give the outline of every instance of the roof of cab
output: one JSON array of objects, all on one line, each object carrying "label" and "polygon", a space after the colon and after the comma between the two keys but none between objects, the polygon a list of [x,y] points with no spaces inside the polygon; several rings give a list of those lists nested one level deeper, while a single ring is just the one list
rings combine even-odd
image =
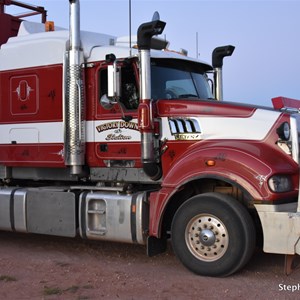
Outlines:
[{"label": "roof of cab", "polygon": [[[8,70],[47,65],[58,64],[63,63],[64,56],[63,54],[68,49],[69,41],[69,31],[63,28],[56,27],[55,31],[45,32],[45,28],[44,24],[32,22],[22,21],[17,37],[10,37],[6,44],[3,44],[0,49],[0,70]],[[106,54],[113,53],[118,58],[125,58],[131,55],[136,57],[138,53],[137,49],[129,49],[129,37],[116,38],[115,36],[99,33],[85,31],[81,31],[81,41],[84,57],[86,62],[98,61],[105,59]],[[173,52],[157,50],[151,50],[151,56],[157,58],[169,58],[193,61],[206,66],[206,69],[211,69],[211,66],[204,62],[178,54]],[[132,45],[136,45],[136,37],[132,36]]]}]

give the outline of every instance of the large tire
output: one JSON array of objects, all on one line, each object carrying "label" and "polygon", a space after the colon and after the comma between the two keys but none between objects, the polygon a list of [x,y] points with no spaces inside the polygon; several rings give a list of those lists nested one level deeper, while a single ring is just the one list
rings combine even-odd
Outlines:
[{"label": "large tire", "polygon": [[191,198],[181,205],[175,215],[172,223],[171,234],[173,250],[181,262],[190,270],[195,273],[200,275],[225,277],[237,271],[245,265],[252,255],[254,250],[256,237],[254,224],[246,208],[236,200],[230,196],[218,193],[205,193]]}]

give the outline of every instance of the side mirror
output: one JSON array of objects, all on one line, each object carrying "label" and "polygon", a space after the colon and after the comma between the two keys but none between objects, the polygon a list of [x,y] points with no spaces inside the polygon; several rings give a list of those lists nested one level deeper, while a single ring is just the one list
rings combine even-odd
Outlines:
[{"label": "side mirror", "polygon": [[111,98],[109,98],[106,94],[101,97],[100,102],[101,105],[104,109],[109,110],[113,108],[114,104],[118,103]]},{"label": "side mirror", "polygon": [[215,97],[215,91],[214,82],[211,78],[207,78],[207,81],[210,87],[213,97]]},{"label": "side mirror", "polygon": [[108,68],[108,92],[107,96],[110,98],[114,98],[115,99],[120,97],[121,95],[121,74],[120,69],[117,65],[117,63],[118,62],[114,61],[113,65],[109,65]]}]

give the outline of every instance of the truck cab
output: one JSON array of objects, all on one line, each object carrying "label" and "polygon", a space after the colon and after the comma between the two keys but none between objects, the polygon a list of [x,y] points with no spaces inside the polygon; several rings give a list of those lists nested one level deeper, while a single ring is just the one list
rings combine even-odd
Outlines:
[{"label": "truck cab", "polygon": [[[18,34],[13,29],[1,37],[0,57],[0,230],[74,237],[79,233],[82,238],[142,244],[146,246],[148,256],[152,256],[165,250],[169,238],[178,258],[188,269],[197,274],[211,276],[227,276],[241,269],[249,260],[256,246],[257,236],[262,235],[264,251],[292,255],[300,252],[298,244],[299,234],[299,130],[299,101],[280,97],[274,99],[274,108],[223,101],[222,84],[223,58],[233,53],[234,46],[217,47],[212,54],[212,65],[169,50],[168,43],[157,36],[162,33],[166,24],[158,19],[142,24],[138,30],[136,39],[118,38],[110,35],[80,31],[79,0],[70,0],[70,29],[66,29],[17,19]],[[15,20],[4,12],[2,0],[0,14],[0,23]]]}]

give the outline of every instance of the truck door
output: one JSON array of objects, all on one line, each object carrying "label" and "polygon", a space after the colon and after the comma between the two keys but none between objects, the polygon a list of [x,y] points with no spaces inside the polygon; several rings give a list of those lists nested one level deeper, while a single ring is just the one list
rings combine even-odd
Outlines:
[{"label": "truck door", "polygon": [[140,159],[140,133],[138,129],[137,116],[137,110],[139,102],[139,94],[137,82],[137,69],[134,63],[124,63],[121,67],[121,96],[116,103],[108,107],[101,103],[101,98],[106,96],[107,92],[107,64],[103,64],[98,70],[96,74],[98,83],[96,89],[96,112],[94,124],[94,147],[96,162],[97,166],[104,167],[113,167],[136,168],[141,166]]}]

